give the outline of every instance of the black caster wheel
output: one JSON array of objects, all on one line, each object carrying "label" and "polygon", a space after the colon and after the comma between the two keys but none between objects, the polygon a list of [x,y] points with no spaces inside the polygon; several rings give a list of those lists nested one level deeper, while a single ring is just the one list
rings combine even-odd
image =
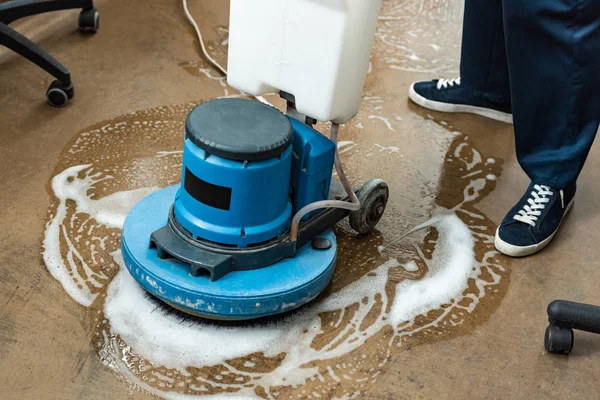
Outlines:
[{"label": "black caster wheel", "polygon": [[74,89],[72,84],[68,86],[65,85],[56,79],[49,87],[46,93],[46,97],[49,104],[55,107],[63,107],[73,98],[74,94]]},{"label": "black caster wheel", "polygon": [[360,234],[367,234],[375,227],[381,218],[385,210],[389,196],[389,189],[387,184],[381,179],[374,179],[367,182],[358,190],[356,194],[361,203],[361,208],[356,211],[352,211],[349,215],[349,221],[351,228]]},{"label": "black caster wheel", "polygon": [[82,32],[91,33],[96,33],[99,28],[99,13],[96,8],[91,8],[89,9],[85,9],[80,12],[78,23],[79,30]]},{"label": "black caster wheel", "polygon": [[545,347],[548,352],[556,354],[568,354],[572,351],[574,342],[574,333],[572,329],[565,328],[561,328],[556,326],[551,325],[546,329],[545,340]]}]

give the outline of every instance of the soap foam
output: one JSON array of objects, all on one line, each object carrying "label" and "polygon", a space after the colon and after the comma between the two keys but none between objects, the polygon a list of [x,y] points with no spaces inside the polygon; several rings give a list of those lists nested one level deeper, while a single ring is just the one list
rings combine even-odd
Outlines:
[{"label": "soap foam", "polygon": [[368,119],[373,120],[379,120],[382,122],[383,122],[387,129],[393,132],[396,132],[388,118],[376,115],[370,115],[368,118]]},{"label": "soap foam", "polygon": [[[88,282],[97,287],[102,285],[101,280],[108,278],[102,274],[92,271],[86,262],[69,239],[63,225],[66,221],[68,211],[67,200],[73,201],[76,206],[75,212],[87,214],[98,223],[113,228],[121,229],[126,217],[132,206],[147,195],[156,190],[156,188],[144,188],[116,193],[94,201],[88,193],[95,185],[103,180],[112,178],[98,173],[94,173],[90,165],[79,165],[67,169],[54,177],[51,185],[54,194],[59,201],[55,214],[46,227],[43,243],[44,248],[43,258],[48,270],[74,300],[87,307],[91,305],[96,296],[85,283]],[[61,237],[68,248],[64,249],[68,257],[62,257],[61,244]],[[77,272],[77,264],[82,266],[85,276]],[[83,178],[79,178],[78,174],[83,174]]]},{"label": "soap foam", "polygon": [[[366,275],[320,302],[309,306],[282,321],[247,328],[240,326],[220,326],[212,323],[184,325],[174,317],[155,311],[156,305],[144,295],[144,291],[124,268],[120,252],[113,253],[114,258],[121,266],[121,270],[110,284],[105,301],[105,317],[110,320],[112,334],[117,335],[140,355],[154,364],[185,371],[186,366],[218,365],[227,364],[228,360],[259,352],[271,357],[286,352],[284,360],[276,370],[266,375],[255,375],[253,384],[267,387],[281,385],[300,385],[319,372],[314,368],[301,368],[312,361],[332,359],[357,349],[385,326],[390,325],[395,329],[401,323],[413,324],[415,318],[448,303],[456,302],[467,287],[467,280],[472,277],[476,262],[473,249],[474,242],[469,229],[453,212],[441,211],[422,227],[435,227],[441,236],[434,257],[428,261],[429,271],[421,281],[405,281],[397,286],[393,298],[387,299],[385,288],[391,268],[403,266],[407,271],[416,269],[414,261],[402,265],[395,259],[388,261]],[[353,304],[359,308],[346,325],[328,345],[318,349],[311,346],[316,337],[324,332],[319,313],[342,310]],[[370,326],[361,332],[351,332],[350,327],[361,325],[373,307],[379,295],[383,300],[382,312]],[[255,396],[252,391],[240,388],[250,399]],[[240,386],[222,383],[219,387],[224,389]],[[398,330],[400,336],[415,332]],[[388,315],[385,311],[391,301],[391,310]],[[221,397],[231,398],[228,394]]]},{"label": "soap foam", "polygon": [[391,319],[395,325],[406,321],[413,323],[416,316],[425,314],[429,311],[440,308],[442,304],[450,303],[458,299],[466,287],[466,283],[470,277],[476,264],[473,251],[474,243],[470,230],[454,213],[438,215],[427,222],[427,226],[435,226],[441,238],[431,260],[427,262],[429,270],[426,277],[419,281],[404,281],[396,287],[396,294],[391,312]]},{"label": "soap foam", "polygon": [[351,150],[357,146],[357,143],[356,143],[352,141],[338,141],[337,146],[338,150],[338,154],[342,154],[346,152]]}]

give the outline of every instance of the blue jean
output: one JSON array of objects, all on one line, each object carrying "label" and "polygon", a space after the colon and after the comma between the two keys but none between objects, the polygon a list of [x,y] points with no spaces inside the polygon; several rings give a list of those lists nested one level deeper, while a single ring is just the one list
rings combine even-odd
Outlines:
[{"label": "blue jean", "polygon": [[463,84],[485,99],[499,103],[512,104],[517,159],[533,182],[561,189],[575,182],[580,173],[597,132],[600,120],[600,0],[466,0],[465,8],[461,62],[461,78]]}]

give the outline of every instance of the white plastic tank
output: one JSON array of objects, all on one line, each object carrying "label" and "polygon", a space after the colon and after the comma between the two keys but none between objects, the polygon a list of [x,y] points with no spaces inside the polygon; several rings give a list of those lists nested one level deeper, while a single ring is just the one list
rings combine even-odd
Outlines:
[{"label": "white plastic tank", "polygon": [[301,113],[322,121],[346,122],[357,114],[359,107],[382,0],[231,0],[229,36],[228,83],[236,89],[254,95],[263,95],[281,90],[294,95],[297,110]]}]

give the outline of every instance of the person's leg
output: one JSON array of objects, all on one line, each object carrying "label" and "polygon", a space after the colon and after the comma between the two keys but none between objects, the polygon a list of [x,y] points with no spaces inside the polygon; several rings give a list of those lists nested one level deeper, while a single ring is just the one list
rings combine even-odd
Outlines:
[{"label": "person's leg", "polygon": [[522,168],[535,183],[562,189],[575,182],[582,168],[597,131],[600,119],[600,0],[504,0],[504,14],[513,107],[517,156]]},{"label": "person's leg", "polygon": [[461,58],[460,70],[461,84],[471,89],[477,94],[490,101],[501,104],[510,104],[510,92],[509,77],[504,34],[502,4],[502,0],[466,0],[463,24]]},{"label": "person's leg", "polygon": [[447,80],[443,79],[431,81],[416,82],[409,90],[409,97],[416,103],[427,108],[443,112],[469,112],[506,122],[512,122],[508,70],[505,47],[501,0],[466,0],[463,24],[463,33],[460,71],[461,75],[460,79]]},{"label": "person's leg", "polygon": [[504,219],[497,232],[495,242],[499,251],[512,256],[525,256],[539,251],[550,243],[574,199],[577,179],[590,149],[600,123],[600,0],[504,0],[503,6],[514,121],[517,158],[532,182],[523,197]]}]

